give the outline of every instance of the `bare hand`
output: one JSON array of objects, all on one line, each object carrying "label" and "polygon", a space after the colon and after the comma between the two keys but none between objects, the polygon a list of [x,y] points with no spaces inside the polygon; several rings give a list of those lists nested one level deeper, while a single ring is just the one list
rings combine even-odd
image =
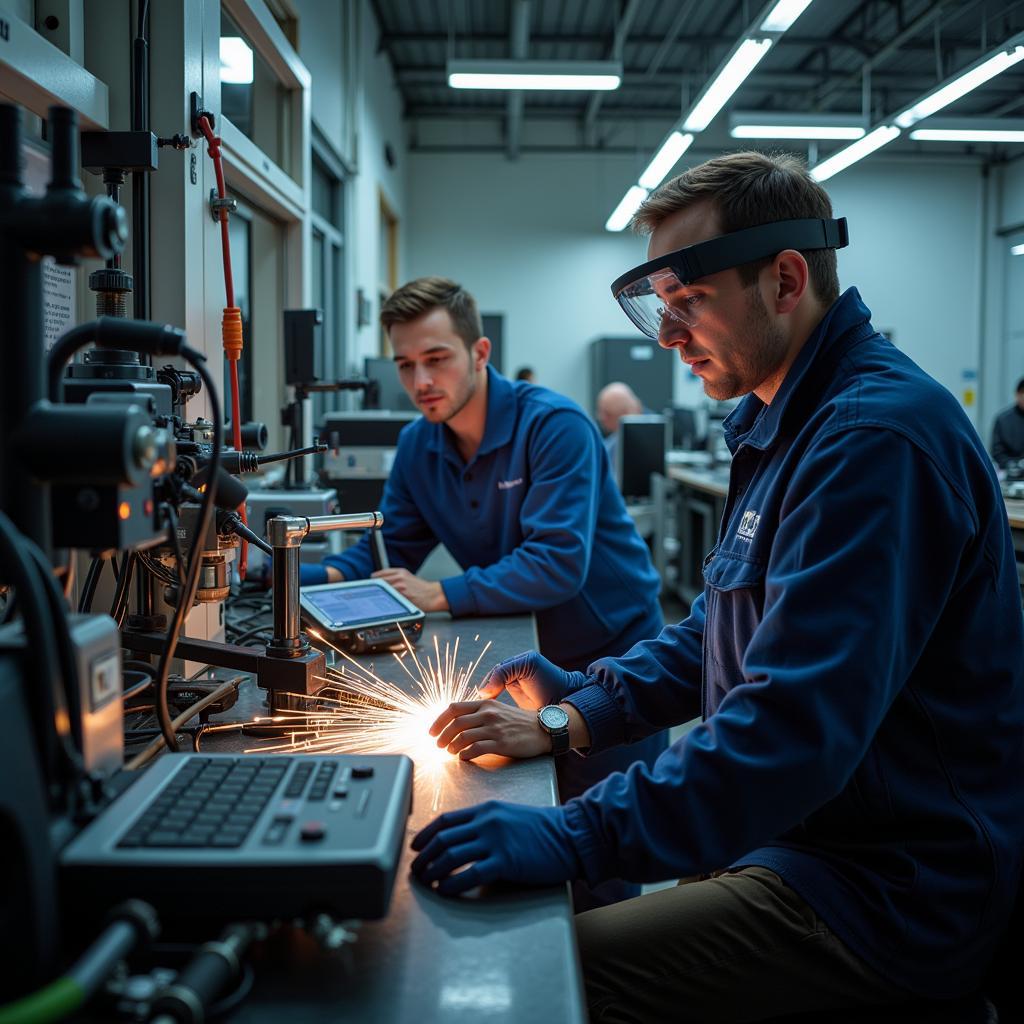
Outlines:
[{"label": "bare hand", "polygon": [[440,583],[425,580],[402,568],[389,568],[373,572],[372,577],[383,579],[425,612],[444,611],[448,609],[448,603]]},{"label": "bare hand", "polygon": [[469,760],[483,754],[497,754],[518,758],[528,758],[551,752],[552,742],[550,735],[541,728],[535,712],[492,700],[486,699],[454,703],[440,715],[430,728],[430,735],[438,737],[437,745],[459,755],[461,760]]}]

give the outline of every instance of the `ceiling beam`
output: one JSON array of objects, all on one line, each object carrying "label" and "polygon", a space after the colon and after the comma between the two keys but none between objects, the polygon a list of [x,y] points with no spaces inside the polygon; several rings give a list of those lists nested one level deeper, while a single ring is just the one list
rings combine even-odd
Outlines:
[{"label": "ceiling beam", "polygon": [[[608,59],[621,62],[625,43],[631,27],[644,0],[626,0],[625,6],[621,10],[614,32],[612,42],[608,52]],[[601,92],[593,92],[588,100],[583,120],[584,137],[589,148],[597,145],[597,119],[605,93]]]},{"label": "ceiling beam", "polygon": [[[524,60],[528,57],[530,21],[530,0],[512,0],[509,40],[509,49],[512,59]],[[506,157],[513,161],[518,158],[524,105],[524,96],[521,90],[511,91],[506,100]]]}]

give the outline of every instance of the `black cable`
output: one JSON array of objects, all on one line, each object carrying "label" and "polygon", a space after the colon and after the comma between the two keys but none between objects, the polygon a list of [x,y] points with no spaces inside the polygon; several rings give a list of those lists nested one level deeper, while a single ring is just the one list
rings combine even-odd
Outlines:
[{"label": "black cable", "polygon": [[166,517],[168,522],[172,544],[175,556],[176,568],[179,583],[183,582],[185,578],[185,568],[184,557],[178,533],[178,519],[176,511],[169,503],[166,507]]},{"label": "black cable", "polygon": [[156,676],[156,666],[144,661],[136,659],[124,659],[122,662],[122,668],[128,670],[146,673],[153,680]]},{"label": "black cable", "polygon": [[121,696],[123,701],[127,701],[150,688],[153,682],[153,676],[147,673],[130,670],[122,672],[123,678],[123,682],[128,682],[128,678],[129,674],[135,676],[142,676],[143,678],[124,688]]},{"label": "black cable", "polygon": [[[165,743],[172,752],[177,752],[177,741],[168,705],[167,695],[170,666],[185,617],[192,606],[198,582],[201,563],[202,540],[206,535],[213,517],[215,488],[210,486],[205,492],[190,550],[185,582],[179,590],[178,601],[168,633],[167,643],[161,655],[155,684],[157,716]],[[180,353],[199,373],[207,390],[214,436],[209,465],[209,478],[215,480],[219,471],[223,439],[223,418],[214,383],[201,354],[185,344]]]},{"label": "black cable", "polygon": [[126,612],[130,594],[130,585],[138,556],[135,552],[128,552],[126,556],[116,583],[110,614],[120,629]]},{"label": "black cable", "polygon": [[59,671],[46,597],[37,574],[25,550],[23,537],[6,514],[0,511],[0,569],[8,582],[17,589],[21,614],[25,629],[27,650],[38,667],[37,677],[42,683],[26,688],[26,697],[34,717],[42,761],[50,784],[58,782],[58,743],[54,728],[56,720],[56,694],[60,687]]},{"label": "black cable", "polygon": [[34,563],[45,593],[56,642],[56,649],[69,719],[76,744],[75,756],[76,768],[82,766],[78,754],[82,747],[81,691],[77,659],[69,625],[67,604],[53,574],[53,568],[40,549],[25,538],[25,548]]},{"label": "black cable", "polygon": [[85,579],[77,610],[81,613],[88,613],[91,608],[97,585],[104,566],[105,560],[98,556],[93,558]]},{"label": "black cable", "polygon": [[180,587],[183,581],[175,576],[173,573],[153,557],[140,552],[138,555],[139,564],[151,575],[155,577],[168,586],[176,587]]}]

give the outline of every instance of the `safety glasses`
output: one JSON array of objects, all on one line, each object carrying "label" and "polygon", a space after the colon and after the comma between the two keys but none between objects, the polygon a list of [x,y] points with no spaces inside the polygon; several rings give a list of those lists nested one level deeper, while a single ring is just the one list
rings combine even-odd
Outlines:
[{"label": "safety glasses", "polygon": [[689,286],[701,278],[750,262],[773,256],[787,248],[801,251],[844,247],[849,243],[846,218],[832,219],[807,218],[779,221],[736,231],[694,244],[644,263],[618,278],[611,286],[613,296],[636,327],[652,340],[671,335],[683,327],[694,327],[700,318],[700,297]]}]

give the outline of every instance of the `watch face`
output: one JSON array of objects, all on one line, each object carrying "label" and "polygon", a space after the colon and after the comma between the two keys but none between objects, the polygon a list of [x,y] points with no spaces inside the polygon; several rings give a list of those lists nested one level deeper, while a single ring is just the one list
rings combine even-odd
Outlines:
[{"label": "watch face", "polygon": [[562,708],[555,706],[546,706],[540,712],[540,719],[542,723],[547,729],[554,730],[565,728],[568,724],[569,719],[567,714]]}]

